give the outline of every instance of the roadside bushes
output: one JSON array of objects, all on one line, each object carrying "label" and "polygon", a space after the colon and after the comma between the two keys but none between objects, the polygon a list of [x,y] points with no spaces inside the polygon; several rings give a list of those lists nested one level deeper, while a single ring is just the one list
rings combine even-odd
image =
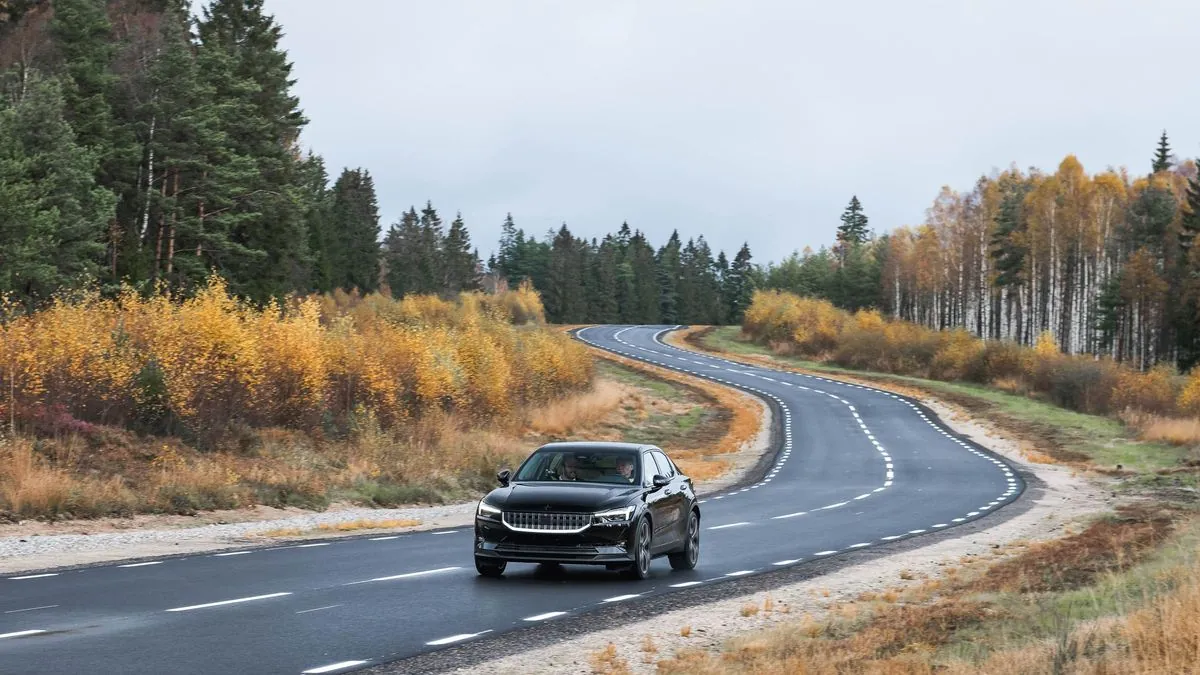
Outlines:
[{"label": "roadside bushes", "polygon": [[143,298],[130,291],[113,300],[93,294],[61,299],[42,311],[14,317],[0,324],[0,406],[5,420],[28,432],[52,419],[58,428],[87,423],[182,434],[206,445],[238,427],[336,431],[348,429],[356,415],[371,412],[386,429],[409,424],[431,414],[451,413],[468,422],[487,421],[586,387],[591,381],[591,359],[583,346],[544,328],[540,300],[529,288],[491,296],[464,293],[456,302],[434,297],[389,298],[338,293],[323,297],[296,298],[278,307],[258,308],[239,302],[216,277],[195,295],[184,300],[162,296]]},{"label": "roadside bushes", "polygon": [[964,381],[995,386],[1014,393],[1032,394],[1069,409],[1094,414],[1200,415],[1200,368],[1183,379],[1165,365],[1141,372],[1105,358],[1061,354],[1050,334],[1043,334],[1033,347],[1024,347],[1010,341],[983,341],[960,329],[937,331],[909,322],[887,320],[872,309],[850,314],[825,301],[777,291],[757,291],[745,315],[742,332],[779,353],[791,353],[845,367],[949,381]]}]

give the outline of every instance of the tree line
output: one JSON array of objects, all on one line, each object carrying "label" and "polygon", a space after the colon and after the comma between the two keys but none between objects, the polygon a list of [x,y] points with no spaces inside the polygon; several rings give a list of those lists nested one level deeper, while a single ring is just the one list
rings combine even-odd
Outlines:
[{"label": "tree line", "polygon": [[1090,176],[1074,156],[1067,156],[1053,173],[1012,168],[981,177],[966,194],[943,187],[920,226],[899,228],[879,236],[868,235],[857,199],[846,210],[834,249],[804,250],[762,270],[762,286],[827,299],[843,309],[879,308],[891,316],[940,329],[961,328],[981,337],[1033,344],[1048,331],[1064,353],[1102,355],[1143,369],[1163,362],[1186,370],[1200,361],[1200,250],[1193,244],[1200,229],[1200,182],[1195,161],[1177,161],[1164,131],[1143,176],[1112,169]]},{"label": "tree line", "polygon": [[527,279],[541,293],[548,321],[560,323],[719,324],[740,322],[755,289],[755,271],[749,246],[744,243],[731,262],[722,250],[715,255],[703,235],[683,243],[678,231],[673,231],[666,243],[655,249],[644,233],[623,223],[617,232],[589,240],[573,235],[565,223],[539,241],[516,226],[510,213],[503,224],[498,253],[488,260],[488,268],[512,285]]}]

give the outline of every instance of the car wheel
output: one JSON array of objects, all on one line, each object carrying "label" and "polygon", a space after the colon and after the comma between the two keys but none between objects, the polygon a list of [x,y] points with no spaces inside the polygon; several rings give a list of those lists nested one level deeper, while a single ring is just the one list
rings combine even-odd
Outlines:
[{"label": "car wheel", "polygon": [[641,580],[648,578],[651,561],[652,535],[649,519],[643,518],[638,523],[634,540],[634,551],[635,561],[626,572],[630,579]]},{"label": "car wheel", "polygon": [[689,517],[687,535],[684,547],[681,551],[667,555],[671,566],[674,570],[689,570],[694,569],[698,561],[700,541],[699,517],[693,510]]},{"label": "car wheel", "polygon": [[493,578],[498,578],[502,576],[506,568],[507,561],[483,558],[475,556],[475,564],[477,571],[481,576]]}]

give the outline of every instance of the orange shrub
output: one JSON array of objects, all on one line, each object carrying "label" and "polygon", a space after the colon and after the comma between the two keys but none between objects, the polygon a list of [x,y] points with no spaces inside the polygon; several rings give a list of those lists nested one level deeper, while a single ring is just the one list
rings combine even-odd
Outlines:
[{"label": "orange shrub", "polygon": [[1176,392],[1172,381],[1175,374],[1171,366],[1159,365],[1146,372],[1122,370],[1117,379],[1117,383],[1113,398],[1113,405],[1118,411],[1128,409],[1157,414],[1168,414],[1175,409]]}]

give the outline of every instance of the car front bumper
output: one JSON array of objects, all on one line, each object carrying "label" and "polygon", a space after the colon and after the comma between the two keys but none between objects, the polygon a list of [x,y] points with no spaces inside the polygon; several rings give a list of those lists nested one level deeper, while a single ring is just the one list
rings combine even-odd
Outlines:
[{"label": "car front bumper", "polygon": [[476,518],[474,554],[479,557],[515,562],[583,564],[618,564],[631,563],[635,560],[630,543],[630,525],[594,525],[577,534],[515,532],[500,522]]}]

